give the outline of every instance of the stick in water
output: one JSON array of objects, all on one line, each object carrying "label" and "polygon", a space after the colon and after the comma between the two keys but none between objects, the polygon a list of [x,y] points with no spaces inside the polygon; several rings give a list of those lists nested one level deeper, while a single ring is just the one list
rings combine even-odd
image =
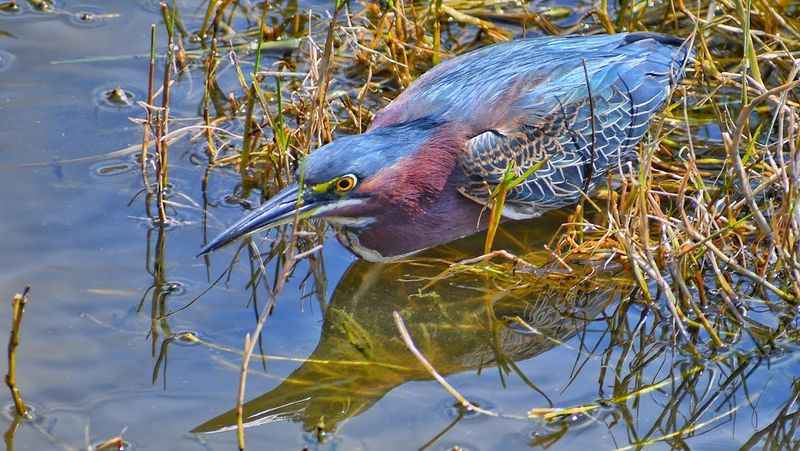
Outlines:
[{"label": "stick in water", "polygon": [[8,372],[5,378],[5,381],[11,393],[17,414],[23,417],[28,417],[28,409],[23,400],[19,389],[16,384],[16,350],[19,344],[19,334],[23,312],[28,299],[28,295],[30,288],[26,287],[22,294],[16,294],[12,301],[12,327],[9,340],[8,349]]},{"label": "stick in water", "polygon": [[491,416],[498,416],[497,413],[483,409],[473,404],[462,395],[441,376],[416,347],[406,327],[402,318],[397,311],[393,311],[393,315],[396,326],[399,331],[406,346],[441,386],[452,396],[459,402],[462,407],[468,411],[472,411]]}]

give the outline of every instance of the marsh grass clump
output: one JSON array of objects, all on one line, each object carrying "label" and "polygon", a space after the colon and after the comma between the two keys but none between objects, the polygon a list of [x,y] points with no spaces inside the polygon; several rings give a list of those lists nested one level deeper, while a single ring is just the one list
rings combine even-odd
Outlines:
[{"label": "marsh grass clump", "polygon": [[[606,350],[596,349],[608,368],[599,378],[614,390],[583,406],[530,410],[529,417],[548,422],[613,407],[618,418],[633,422],[630,410],[642,396],[677,387],[647,434],[631,436],[631,446],[643,446],[662,440],[677,446],[708,424],[722,421],[746,405],[724,394],[744,388],[747,374],[798,335],[796,308],[800,300],[800,101],[799,96],[800,6],[790,1],[624,1],[613,7],[603,0],[592,6],[556,7],[501,0],[456,0],[364,2],[337,2],[329,13],[300,10],[295,1],[248,4],[227,0],[211,0],[199,20],[184,22],[176,8],[162,6],[169,41],[162,89],[154,87],[155,39],[153,32],[142,161],[145,188],[156,200],[158,222],[167,223],[171,209],[168,189],[169,142],[190,134],[206,156],[203,187],[217,171],[236,171],[241,181],[230,198],[245,205],[252,191],[266,198],[287,184],[302,157],[341,133],[363,133],[376,111],[432,66],[450,57],[487,44],[527,35],[658,31],[691,40],[696,56],[687,64],[685,77],[639,147],[639,165],[620,167],[608,180],[607,188],[584,199],[543,249],[498,250],[489,237],[482,256],[454,254],[451,259],[419,260],[421,265],[441,265],[426,290],[443,280],[468,275],[485,283],[486,296],[544,283],[566,292],[609,271],[630,291],[603,319],[611,337]],[[237,251],[251,260],[251,289],[263,284],[271,306],[298,258],[313,258],[324,237],[324,228],[318,223],[300,224],[291,231],[281,230],[264,253],[251,241]],[[170,131],[169,88],[184,70],[204,75],[199,123]],[[750,445],[797,442],[786,430],[796,422],[796,388],[776,422],[754,434]],[[246,363],[268,316],[265,306],[254,334],[247,339]],[[676,358],[690,362],[666,376],[654,368]],[[778,321],[767,324],[750,316],[752,310],[768,310]],[[728,377],[716,384],[699,383],[720,371]],[[275,263],[278,280],[266,280],[266,266]],[[708,402],[688,406],[678,397],[694,397]],[[560,434],[537,438],[539,444],[553,443]],[[640,321],[630,323],[631,310],[641,310]],[[240,403],[247,366],[243,364]]]}]

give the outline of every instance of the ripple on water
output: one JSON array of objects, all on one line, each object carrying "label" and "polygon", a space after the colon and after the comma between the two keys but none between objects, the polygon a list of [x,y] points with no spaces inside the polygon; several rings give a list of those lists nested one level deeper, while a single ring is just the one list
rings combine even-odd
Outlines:
[{"label": "ripple on water", "polygon": [[113,111],[117,111],[130,109],[135,106],[137,100],[143,97],[140,92],[130,88],[122,87],[119,85],[104,85],[97,88],[92,91],[92,97],[94,104],[102,109]]},{"label": "ripple on water", "polygon": [[199,344],[198,340],[200,337],[199,333],[193,330],[184,330],[173,334],[174,339],[173,343],[180,346],[194,346]]},{"label": "ripple on water", "polygon": [[157,231],[163,230],[168,231],[185,226],[190,225],[197,224],[199,220],[193,217],[185,214],[186,209],[174,209],[168,208],[166,221],[162,224],[157,217],[149,218],[144,216],[138,217],[131,217],[139,226],[148,230]]},{"label": "ripple on water", "polygon": [[[454,420],[460,416],[462,421],[467,421],[484,420],[489,417],[474,411],[469,411],[451,398],[446,398],[439,402],[436,411],[439,412],[443,412],[449,420]],[[469,402],[478,407],[488,410],[494,410],[495,406],[492,402],[479,398],[468,398]]]},{"label": "ripple on water", "polygon": [[315,432],[303,432],[300,447],[309,451],[331,451],[357,449],[364,449],[364,444],[358,440],[344,434],[329,432],[324,433],[320,435]]},{"label": "ripple on water", "polygon": [[460,442],[446,442],[440,444],[434,448],[437,451],[479,451],[479,448],[472,445],[467,444]]},{"label": "ripple on water", "polygon": [[13,64],[16,58],[14,55],[6,51],[0,49],[0,73],[10,68]]},{"label": "ripple on water", "polygon": [[118,22],[123,18],[120,14],[112,12],[102,7],[94,5],[77,5],[69,7],[65,15],[69,24],[81,28],[97,28],[113,24]]},{"label": "ripple on water", "polygon": [[[603,406],[590,412],[569,414],[558,417],[544,423],[543,428],[549,431],[559,431],[565,428],[571,431],[575,431],[604,424],[602,420],[610,416],[615,415],[616,409],[610,406]],[[539,435],[538,431],[534,437]]]},{"label": "ripple on water", "polygon": [[251,201],[243,198],[237,195],[228,192],[223,194],[219,200],[218,206],[223,207],[250,210],[255,208]]},{"label": "ripple on water", "polygon": [[[30,422],[39,424],[43,424],[45,420],[44,416],[40,414],[40,409],[34,404],[29,403],[26,399],[25,405],[28,409],[28,417],[23,421]],[[17,416],[15,406],[13,402],[10,402],[3,407],[3,413],[6,418],[12,419]]]},{"label": "ripple on water", "polygon": [[774,341],[773,346],[765,348],[765,355],[769,360],[769,368],[773,370],[776,369],[782,369],[789,365],[796,364],[800,358],[800,346],[788,340],[783,339]]},{"label": "ripple on water", "polygon": [[[257,206],[249,199],[242,198],[235,192],[232,193],[229,187],[221,186],[216,186],[211,189],[208,195],[209,204],[215,208],[229,208],[239,210],[251,210]],[[239,192],[239,186],[234,190]]]},{"label": "ripple on water", "polygon": [[186,282],[175,280],[171,280],[173,281],[168,281],[161,285],[161,294],[165,296],[178,297],[185,296],[188,291]]},{"label": "ripple on water", "polygon": [[208,165],[208,158],[205,149],[199,149],[195,147],[189,152],[188,157],[189,162],[193,165],[197,166],[204,167]]}]

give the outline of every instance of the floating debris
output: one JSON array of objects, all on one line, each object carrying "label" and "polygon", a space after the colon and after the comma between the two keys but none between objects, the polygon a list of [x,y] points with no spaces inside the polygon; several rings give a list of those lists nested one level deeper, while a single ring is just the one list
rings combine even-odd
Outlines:
[{"label": "floating debris", "polygon": [[95,166],[94,171],[95,175],[104,177],[111,176],[115,176],[132,172],[138,168],[135,164],[127,162],[116,162],[112,163],[107,163]]},{"label": "floating debris", "polygon": [[166,281],[161,287],[161,293],[166,296],[181,296],[187,293],[186,285],[182,282],[178,281]]},{"label": "floating debris", "polygon": [[54,6],[52,2],[47,0],[27,0],[35,10],[41,12],[51,12],[55,10]]},{"label": "floating debris", "polygon": [[105,99],[111,104],[121,106],[132,106],[134,99],[134,95],[130,92],[123,89],[119,87],[117,87],[105,93]]},{"label": "floating debris", "polygon": [[8,1],[0,3],[0,12],[7,13],[17,13],[20,11],[20,7],[18,3],[17,2],[12,0],[13,1]]},{"label": "floating debris", "polygon": [[112,438],[96,444],[90,448],[96,451],[130,451],[132,448],[131,443],[123,439],[122,436],[117,436]]},{"label": "floating debris", "polygon": [[113,20],[123,17],[119,14],[109,12],[99,7],[91,5],[82,5],[75,7],[69,8],[72,12],[67,16],[70,24],[85,28],[95,28],[104,26],[108,24]]},{"label": "floating debris", "polygon": [[200,344],[200,339],[198,333],[194,331],[189,330],[176,333],[174,336],[175,343],[184,346],[192,346]]}]

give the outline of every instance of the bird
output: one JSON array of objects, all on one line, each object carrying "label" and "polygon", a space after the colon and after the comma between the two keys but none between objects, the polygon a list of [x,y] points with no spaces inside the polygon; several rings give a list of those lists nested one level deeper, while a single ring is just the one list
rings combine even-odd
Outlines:
[{"label": "bird", "polygon": [[637,148],[655,114],[664,106],[692,54],[690,40],[647,31],[615,34],[524,38],[486,46],[444,61],[423,74],[376,115],[365,133],[339,137],[307,155],[297,166],[295,181],[208,242],[198,255],[204,255],[252,233],[301,219],[321,218],[332,225],[340,242],[358,257],[373,262],[393,261],[486,229],[484,212],[492,201],[492,194],[510,170],[527,177],[507,192],[502,214],[502,221],[535,218],[550,210],[574,204],[604,183],[609,172],[637,159]]}]

